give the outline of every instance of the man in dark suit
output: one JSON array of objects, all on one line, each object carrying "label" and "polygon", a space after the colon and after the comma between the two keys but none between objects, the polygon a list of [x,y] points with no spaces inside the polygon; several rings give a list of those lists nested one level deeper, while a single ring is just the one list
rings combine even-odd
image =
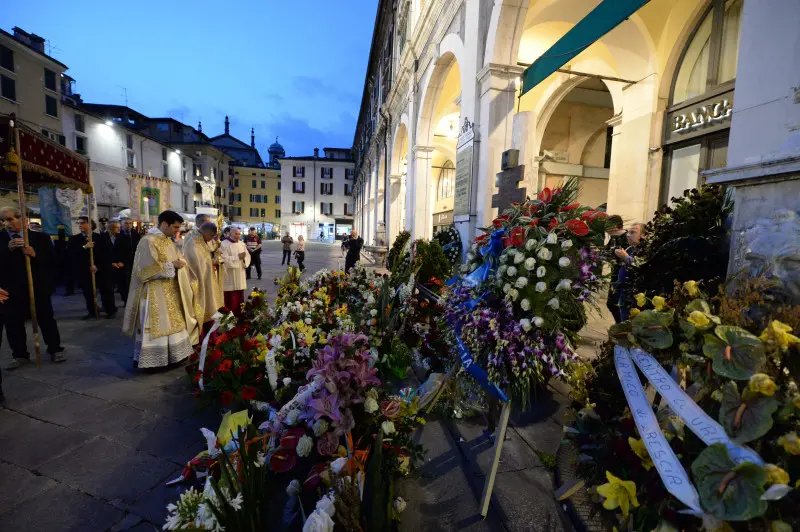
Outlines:
[{"label": "man in dark suit", "polygon": [[[95,310],[95,294],[92,284],[92,272],[94,272],[96,288],[100,292],[103,308],[109,319],[114,318],[117,311],[116,305],[114,300],[110,242],[107,237],[102,239],[99,233],[91,233],[91,241],[89,240],[90,230],[90,223],[87,217],[79,217],[79,224],[80,234],[70,237],[69,247],[73,262],[75,274],[85,298],[87,311],[87,315],[84,319],[96,318],[98,316]],[[90,264],[90,249],[94,249],[94,264]],[[95,225],[92,221],[92,230]]]},{"label": "man in dark suit", "polygon": [[130,266],[127,270],[127,284],[129,287],[133,268],[132,267],[136,249],[141,239],[141,233],[135,228],[132,220],[128,218],[122,218],[122,234],[123,234],[129,237],[131,244],[131,254],[127,263]]},{"label": "man in dark suit", "polygon": [[101,236],[106,240],[111,252],[112,284],[115,289],[121,294],[123,302],[127,305],[129,272],[132,265],[130,259],[133,253],[130,236],[121,233],[121,225],[119,221],[115,220],[111,220],[108,224],[108,231]]},{"label": "man in dark suit", "polygon": [[27,350],[26,340],[25,321],[30,318],[29,290],[25,256],[30,257],[30,261],[34,288],[34,298],[37,321],[52,362],[62,362],[66,360],[60,353],[64,351],[60,341],[60,337],[51,302],[51,296],[55,288],[54,269],[56,262],[55,251],[49,235],[28,230],[29,246],[24,244],[22,215],[18,209],[9,207],[0,209],[0,218],[6,227],[0,234],[0,269],[3,273],[4,287],[9,294],[4,313],[4,323],[14,360],[6,369],[14,370],[30,362],[30,356]]}]

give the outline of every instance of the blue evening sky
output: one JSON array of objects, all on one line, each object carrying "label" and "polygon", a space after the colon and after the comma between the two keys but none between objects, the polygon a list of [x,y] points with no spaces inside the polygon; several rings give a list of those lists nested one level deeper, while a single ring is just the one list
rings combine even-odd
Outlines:
[{"label": "blue evening sky", "polygon": [[204,133],[213,136],[224,133],[224,115],[230,115],[231,133],[249,144],[251,126],[256,130],[256,146],[266,160],[266,147],[278,137],[289,156],[312,154],[313,147],[351,147],[361,99],[377,0],[138,0],[134,2],[117,2],[106,0],[30,0],[4,2],[0,27],[10,33],[15,25],[46,38],[52,56],[68,66],[68,72],[76,81],[76,91],[89,103],[125,104],[125,88],[129,107],[150,116],[169,116],[195,127],[201,119]]}]

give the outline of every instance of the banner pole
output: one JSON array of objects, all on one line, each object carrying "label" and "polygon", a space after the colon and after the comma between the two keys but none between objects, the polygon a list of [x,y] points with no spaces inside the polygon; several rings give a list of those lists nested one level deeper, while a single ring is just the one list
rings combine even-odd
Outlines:
[{"label": "banner pole", "polygon": [[[95,316],[95,318],[99,318],[99,310],[97,298],[96,271],[93,271],[94,263],[94,248],[90,246],[89,250],[90,268],[92,289],[93,305]],[[87,218],[88,216],[90,230],[88,238],[89,243],[92,243],[93,239],[93,230],[92,226],[93,222],[92,213],[93,193],[92,194],[87,195]]]}]

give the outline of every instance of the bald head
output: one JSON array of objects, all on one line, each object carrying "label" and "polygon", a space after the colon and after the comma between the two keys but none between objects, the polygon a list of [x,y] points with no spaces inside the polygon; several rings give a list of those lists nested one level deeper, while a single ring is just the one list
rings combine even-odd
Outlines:
[{"label": "bald head", "polygon": [[202,234],[205,241],[207,242],[213,239],[217,234],[218,230],[216,224],[212,222],[204,222],[199,228],[200,233]]}]

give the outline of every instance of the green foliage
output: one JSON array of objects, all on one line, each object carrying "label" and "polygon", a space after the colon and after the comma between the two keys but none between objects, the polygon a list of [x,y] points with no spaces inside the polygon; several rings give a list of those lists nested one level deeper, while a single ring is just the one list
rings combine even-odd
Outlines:
[{"label": "green foliage", "polygon": [[713,360],[713,368],[716,373],[724,377],[737,380],[747,380],[763,365],[765,358],[763,345],[759,339],[747,331],[739,327],[729,326],[717,326],[714,331],[714,335],[708,334],[704,336],[703,353]]},{"label": "green foliage", "polygon": [[405,253],[405,248],[411,237],[410,231],[403,231],[396,237],[387,257],[387,267],[389,270],[393,270]]},{"label": "green foliage", "polygon": [[736,382],[730,381],[723,386],[723,396],[720,411],[719,420],[729,435],[738,443],[746,443],[760,438],[769,432],[773,425],[772,416],[779,407],[779,403],[774,397],[757,394],[753,394],[749,397],[740,396]]},{"label": "green foliage", "polygon": [[673,343],[673,336],[669,328],[673,321],[673,315],[674,311],[668,312],[661,312],[653,310],[645,310],[633,318],[632,323],[632,333],[648,347],[656,349],[665,349],[670,347]]}]

